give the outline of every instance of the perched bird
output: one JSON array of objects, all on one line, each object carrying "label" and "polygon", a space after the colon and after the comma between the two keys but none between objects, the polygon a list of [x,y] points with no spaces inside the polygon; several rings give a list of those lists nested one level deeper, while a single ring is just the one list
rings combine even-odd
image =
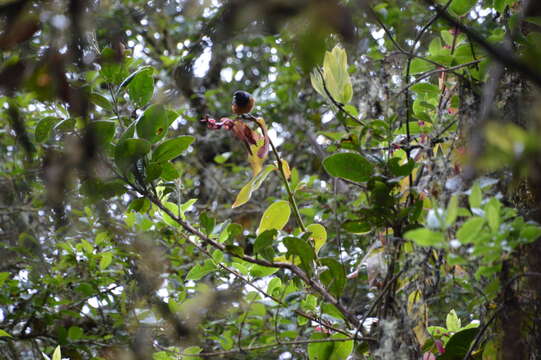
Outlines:
[{"label": "perched bird", "polygon": [[232,109],[233,113],[238,114],[245,114],[251,112],[255,104],[255,100],[253,96],[247,92],[243,91],[236,91],[233,96]]}]

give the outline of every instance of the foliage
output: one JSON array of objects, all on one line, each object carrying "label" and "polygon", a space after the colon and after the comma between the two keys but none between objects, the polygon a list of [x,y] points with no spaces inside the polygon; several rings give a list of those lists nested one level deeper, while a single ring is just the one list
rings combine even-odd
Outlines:
[{"label": "foliage", "polygon": [[[253,359],[453,359],[534,358],[539,355],[538,282],[541,264],[537,249],[541,235],[539,204],[539,93],[539,9],[523,1],[377,1],[360,5],[354,1],[260,2],[135,1],[46,3],[16,0],[1,5],[0,130],[0,359],[198,359],[214,357]],[[256,108],[249,114],[231,114],[231,96],[236,89],[250,91],[256,99]]]}]

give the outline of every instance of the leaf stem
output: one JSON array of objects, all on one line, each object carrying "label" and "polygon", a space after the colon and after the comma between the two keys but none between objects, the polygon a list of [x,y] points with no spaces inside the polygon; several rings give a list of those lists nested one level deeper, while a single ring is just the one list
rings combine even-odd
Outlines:
[{"label": "leaf stem", "polygon": [[[276,160],[279,171],[287,192],[289,202],[292,208],[296,218],[296,220],[303,232],[307,231],[302,219],[293,193],[289,185],[283,166],[282,160],[273,142],[269,136],[268,140]],[[263,130],[262,126],[253,115],[245,115],[243,116],[254,122]]]}]

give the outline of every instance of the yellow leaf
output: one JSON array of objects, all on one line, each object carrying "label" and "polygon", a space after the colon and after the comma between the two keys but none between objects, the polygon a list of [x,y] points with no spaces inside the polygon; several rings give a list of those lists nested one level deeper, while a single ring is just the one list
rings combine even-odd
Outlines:
[{"label": "yellow leaf", "polygon": [[324,71],[324,80],[330,93],[335,100],[343,104],[347,104],[352,98],[352,86],[348,71],[346,51],[338,45],[336,45],[331,52],[326,52],[323,65]]},{"label": "yellow leaf", "polygon": [[288,163],[285,159],[281,159],[282,164],[282,168],[284,172],[286,179],[289,179],[291,175],[291,171]]},{"label": "yellow leaf", "polygon": [[232,206],[232,208],[238,207],[248,202],[251,197],[252,193],[260,187],[263,182],[270,172],[277,168],[273,165],[269,165],[261,172],[260,172],[255,176],[247,183],[242,187],[237,196],[235,201]]},{"label": "yellow leaf", "polygon": [[416,325],[415,325],[413,329],[415,334],[418,341],[421,346],[425,343],[428,338],[426,328],[428,324],[428,309],[423,299],[420,291],[414,290],[408,297],[408,302],[407,307],[408,313]]},{"label": "yellow leaf", "polygon": [[288,202],[284,200],[278,200],[269,206],[265,211],[261,219],[260,224],[256,232],[257,235],[267,230],[273,229],[280,230],[286,225],[289,219],[291,212],[291,210]]},{"label": "yellow leaf", "polygon": [[311,238],[312,238],[314,242],[314,246],[316,254],[318,253],[320,249],[325,243],[327,239],[327,233],[325,227],[324,227],[320,224],[311,224],[306,227],[307,231],[311,232],[312,233]]},{"label": "yellow leaf", "polygon": [[262,133],[262,138],[258,139],[255,145],[251,144],[250,147],[251,154],[248,155],[248,160],[252,168],[253,176],[255,176],[261,171],[263,163],[267,157],[268,153],[268,145],[269,147],[268,138],[268,132],[266,124],[263,118],[257,118],[256,121],[259,126],[259,129]]},{"label": "yellow leaf", "polygon": [[248,155],[248,160],[252,169],[253,175],[254,176],[255,176],[262,170],[262,166],[265,160],[265,158],[261,158],[256,154],[263,145],[263,140],[259,140],[256,145],[250,145],[251,154]]},{"label": "yellow leaf", "polygon": [[61,360],[61,350],[60,346],[57,346],[54,351],[53,353],[52,360]]}]

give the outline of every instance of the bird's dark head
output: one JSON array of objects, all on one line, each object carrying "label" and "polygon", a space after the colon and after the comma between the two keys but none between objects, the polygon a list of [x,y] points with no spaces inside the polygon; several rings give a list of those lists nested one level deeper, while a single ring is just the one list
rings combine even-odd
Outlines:
[{"label": "bird's dark head", "polygon": [[250,94],[244,91],[237,91],[234,93],[233,102],[239,106],[245,106],[249,103],[251,96]]}]

